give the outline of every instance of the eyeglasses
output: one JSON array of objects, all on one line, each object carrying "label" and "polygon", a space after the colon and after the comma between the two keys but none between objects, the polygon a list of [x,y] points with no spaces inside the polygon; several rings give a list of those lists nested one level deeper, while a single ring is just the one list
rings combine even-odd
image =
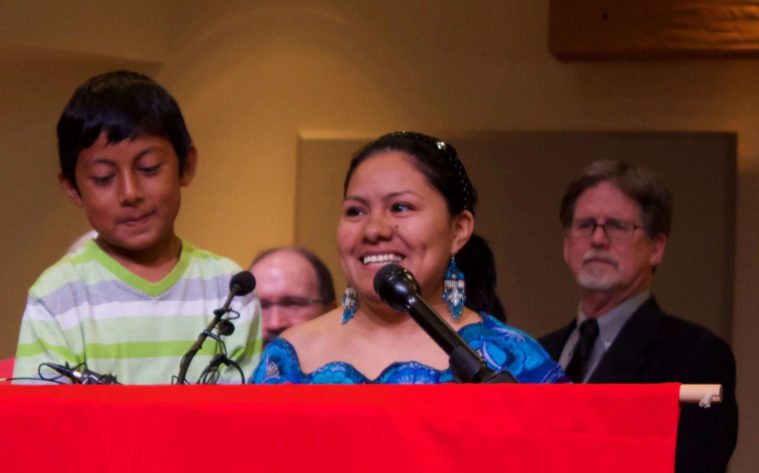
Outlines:
[{"label": "eyeglasses", "polygon": [[632,238],[636,229],[643,227],[632,222],[628,221],[613,219],[608,219],[603,222],[598,222],[594,219],[589,218],[587,219],[580,219],[572,220],[567,231],[568,236],[575,238],[587,238],[592,236],[595,232],[596,228],[600,227],[608,238],[614,240],[626,240]]},{"label": "eyeglasses", "polygon": [[260,305],[263,310],[278,306],[285,310],[295,310],[317,304],[323,304],[325,301],[321,299],[296,296],[284,296],[278,300],[260,299]]}]

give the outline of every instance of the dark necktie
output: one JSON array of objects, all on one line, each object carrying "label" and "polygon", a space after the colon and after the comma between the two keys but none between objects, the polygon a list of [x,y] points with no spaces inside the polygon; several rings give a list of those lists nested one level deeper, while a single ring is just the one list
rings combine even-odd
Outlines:
[{"label": "dark necktie", "polygon": [[587,369],[587,365],[589,361],[594,345],[599,333],[598,321],[594,318],[585,320],[579,327],[580,332],[580,336],[571,360],[568,365],[566,371],[567,376],[575,383],[582,383]]}]

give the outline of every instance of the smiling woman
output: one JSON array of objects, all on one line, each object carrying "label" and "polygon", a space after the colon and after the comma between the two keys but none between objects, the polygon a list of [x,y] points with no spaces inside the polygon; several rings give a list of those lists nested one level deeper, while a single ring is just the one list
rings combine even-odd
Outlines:
[{"label": "smiling woman", "polygon": [[452,254],[456,254],[471,235],[474,223],[472,213],[466,210],[453,217],[448,215],[445,200],[415,167],[411,157],[403,151],[387,150],[364,162],[352,175],[343,204],[343,214],[337,232],[338,246],[343,270],[348,281],[361,297],[363,306],[381,304],[373,289],[373,280],[378,268],[390,262],[398,262],[415,274],[421,283],[422,293],[436,301],[442,297],[442,278]]},{"label": "smiling woman", "polygon": [[400,264],[415,275],[425,299],[495,371],[508,371],[521,382],[553,382],[565,380],[563,372],[528,335],[497,320],[488,313],[496,303],[489,266],[475,255],[489,254],[475,247],[485,245],[484,240],[474,235],[477,193],[453,147],[439,139],[418,133],[396,132],[381,137],[365,146],[356,153],[345,178],[342,212],[337,231],[337,242],[343,271],[349,286],[343,299],[343,308],[286,331],[268,346],[251,381],[259,383],[436,383],[457,381],[448,365],[448,357],[411,318],[385,305],[374,291],[373,280],[379,268],[388,263]]}]

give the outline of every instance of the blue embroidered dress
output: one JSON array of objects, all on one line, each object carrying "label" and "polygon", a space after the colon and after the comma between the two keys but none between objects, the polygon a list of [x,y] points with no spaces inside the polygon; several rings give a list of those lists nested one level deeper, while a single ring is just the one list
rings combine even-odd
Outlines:
[{"label": "blue embroidered dress", "polygon": [[[294,383],[301,384],[431,384],[453,382],[453,375],[450,369],[438,370],[415,361],[395,362],[384,369],[376,379],[369,379],[350,364],[345,362],[330,362],[310,373],[303,373],[294,347],[286,340],[277,338],[266,347],[259,364],[250,380],[251,383],[264,384]],[[488,314],[481,313],[482,322],[466,325],[457,332],[485,361],[490,369],[497,371],[507,370],[521,383],[549,383],[569,382],[559,364],[553,361],[535,340],[521,331],[506,325]]]}]

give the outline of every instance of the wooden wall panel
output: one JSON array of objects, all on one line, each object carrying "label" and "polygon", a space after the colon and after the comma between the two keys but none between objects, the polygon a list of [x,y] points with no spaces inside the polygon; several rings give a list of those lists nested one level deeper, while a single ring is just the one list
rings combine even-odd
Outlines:
[{"label": "wooden wall panel", "polygon": [[759,1],[693,0],[551,0],[549,12],[549,50],[553,56],[561,60],[688,58],[703,57],[759,57]]}]

